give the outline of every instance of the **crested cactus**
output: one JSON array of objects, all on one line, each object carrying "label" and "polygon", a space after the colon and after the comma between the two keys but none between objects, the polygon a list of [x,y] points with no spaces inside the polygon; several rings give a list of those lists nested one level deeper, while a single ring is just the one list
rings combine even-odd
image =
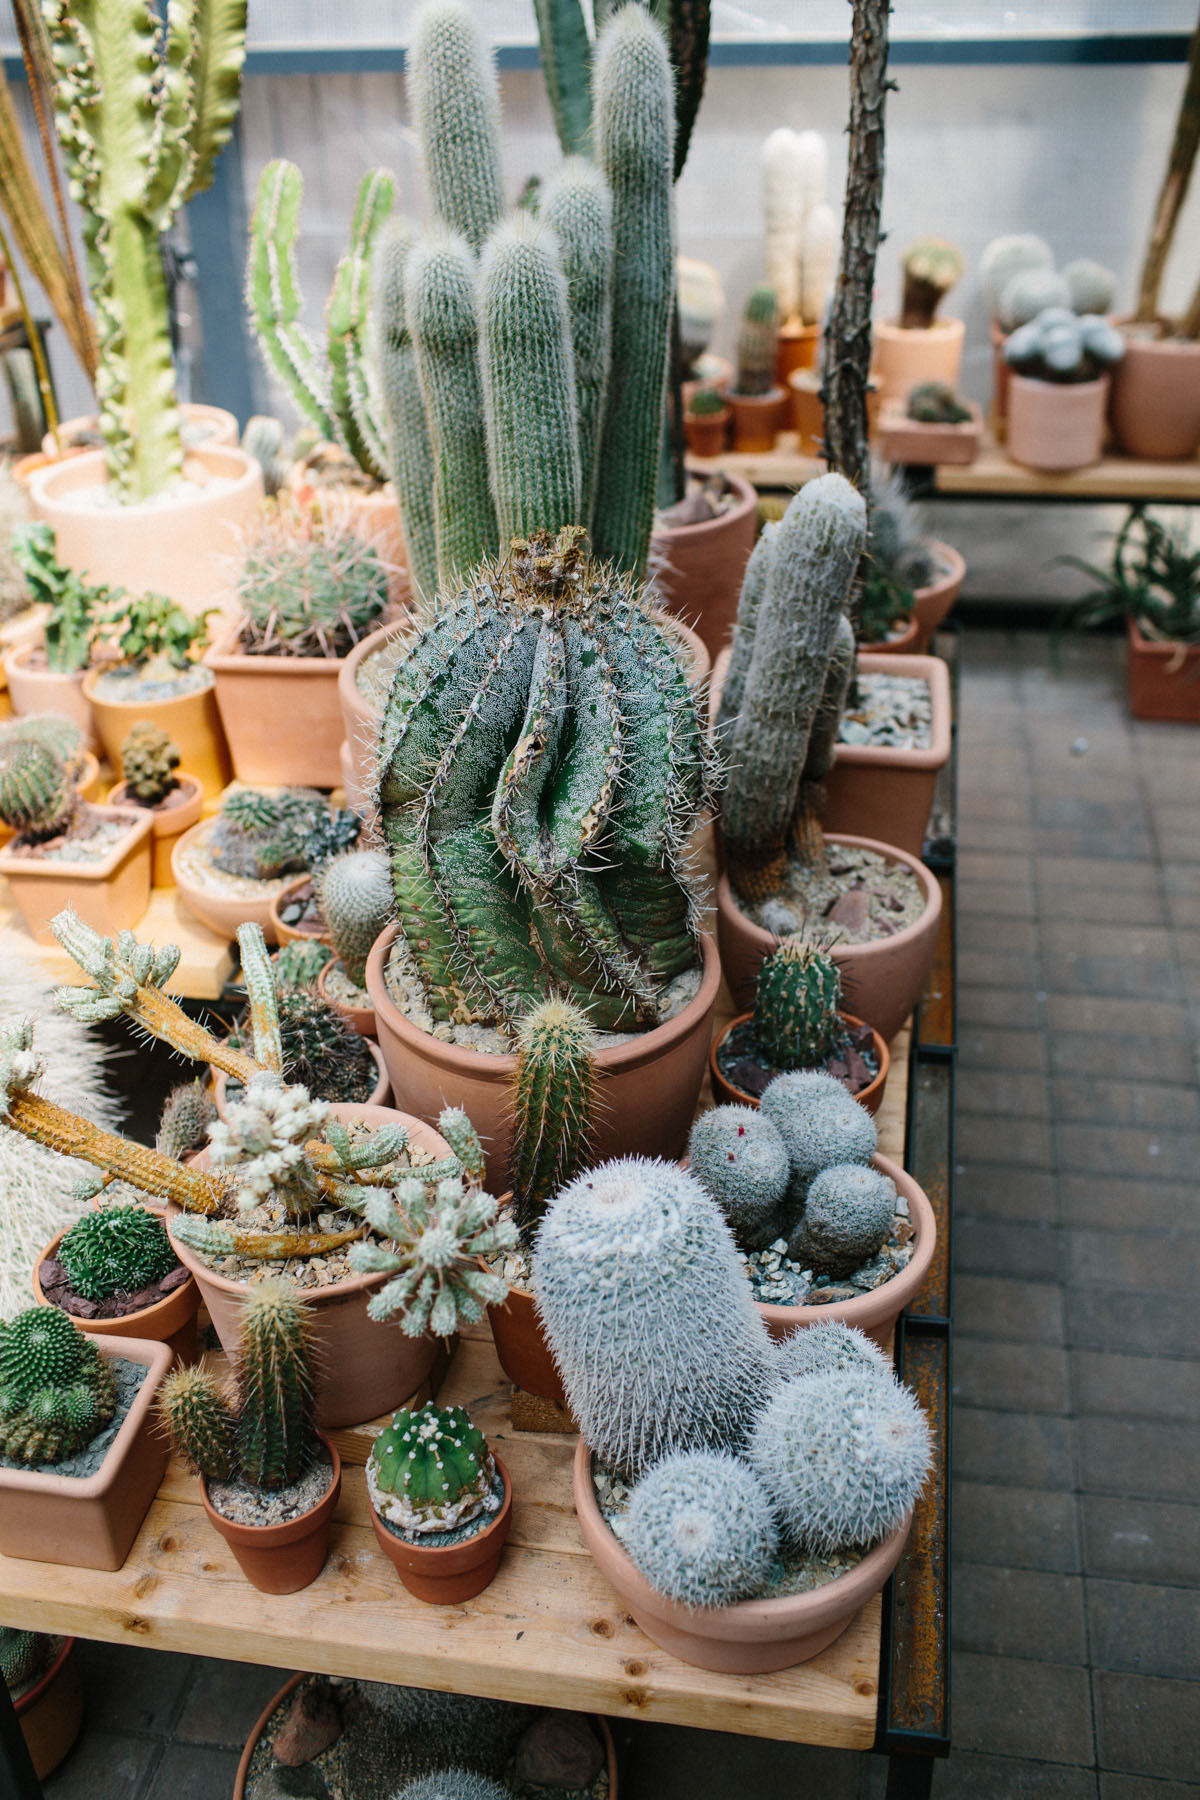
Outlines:
[{"label": "crested cactus", "polygon": [[861,1330],[833,1319],[800,1328],[773,1343],[773,1365],[780,1381],[794,1376],[830,1372],[843,1374],[872,1371],[891,1379],[892,1365],[887,1355]]},{"label": "crested cactus", "polygon": [[763,1393],[769,1370],[769,1344],[734,1242],[716,1204],[694,1178],[671,1164],[631,1158],[607,1163],[578,1177],[552,1201],[539,1232],[533,1263],[533,1286],[544,1329],[584,1439],[611,1467],[638,1475],[673,1450],[737,1450]]},{"label": "crested cactus", "polygon": [[587,1158],[596,1097],[595,1038],[585,1013],[570,1003],[553,997],[540,1003],[520,1020],[517,1035],[517,1066],[513,1084],[513,1129],[510,1177],[517,1223],[525,1243],[529,1244],[549,1198],[575,1176]]},{"label": "crested cactus", "polygon": [[411,107],[434,215],[478,253],[504,211],[500,142],[500,104],[498,80],[491,52],[463,0],[429,0],[414,20],[409,50],[408,79]]},{"label": "crested cactus", "polygon": [[480,571],[472,585],[413,637],[396,671],[383,725],[380,809],[402,934],[421,974],[434,1018],[514,1019],[549,991],[579,1003],[598,1030],[657,1023],[662,988],[697,960],[692,905],[678,870],[705,791],[705,747],[693,696],[665,637],[643,610],[633,585],[592,562],[578,531],[515,545],[507,562]]},{"label": "crested cactus", "polygon": [[86,1300],[100,1302],[115,1294],[135,1294],[170,1273],[178,1261],[162,1221],[143,1206],[133,1204],[102,1208],[85,1213],[68,1229],[59,1246],[58,1256],[73,1291]]},{"label": "crested cactus", "polygon": [[779,309],[774,290],[763,283],[752,290],[745,303],[738,340],[735,391],[738,396],[763,397],[770,393],[775,386],[775,369],[779,322]]},{"label": "crested cactus", "polygon": [[318,873],[317,892],[335,952],[353,982],[362,987],[366,962],[374,943],[393,917],[394,904],[387,860],[381,851],[369,849],[346,852],[327,861]]},{"label": "crested cactus", "polygon": [[33,841],[46,840],[67,830],[78,805],[78,794],[62,758],[44,742],[17,739],[0,748],[0,818],[13,832]]},{"label": "crested cactus", "polygon": [[121,760],[124,779],[129,795],[148,806],[158,805],[179,785],[175,772],[181,761],[181,752],[165,731],[146,720],[134,725],[121,746]]},{"label": "crested cactus", "polygon": [[378,625],[388,602],[388,573],[375,547],[361,538],[348,523],[321,514],[303,515],[293,506],[278,501],[262,512],[249,538],[237,590],[244,617],[241,646],[244,653],[335,658],[344,655]]},{"label": "crested cactus", "polygon": [[1092,315],[1077,316],[1064,306],[1049,306],[1013,332],[1004,345],[1005,359],[1017,372],[1047,381],[1070,384],[1094,379],[1124,356],[1125,339],[1105,318]]},{"label": "crested cactus", "polygon": [[758,1476],[744,1463],[726,1453],[690,1451],[667,1456],[640,1479],[632,1491],[627,1512],[615,1522],[615,1533],[641,1574],[664,1597],[695,1610],[727,1606],[762,1592],[778,1554],[778,1534],[768,1497]]},{"label": "crested cactus", "polygon": [[1033,319],[1047,308],[1069,308],[1069,289],[1063,277],[1050,268],[1033,268],[1014,276],[1005,287],[1001,295],[998,315],[1000,324],[1006,332],[1011,332]]},{"label": "crested cactus", "polygon": [[431,604],[437,591],[437,557],[432,477],[434,467],[429,428],[417,370],[415,349],[405,299],[406,266],[416,235],[407,221],[394,220],[381,232],[372,265],[372,292],[368,317],[373,362],[380,385],[380,418],[389,468],[403,523],[411,577],[417,598]]},{"label": "crested cactus", "polygon": [[190,1470],[211,1480],[226,1481],[232,1477],[237,1463],[237,1416],[215,1377],[207,1371],[194,1366],[175,1369],[164,1381],[158,1399],[160,1414],[169,1436]]},{"label": "crested cactus", "polygon": [[962,275],[964,265],[961,254],[953,244],[936,237],[921,238],[905,252],[902,261],[904,281],[902,306],[899,323],[903,329],[928,329],[935,323],[936,308]]},{"label": "crested cactus", "polygon": [[972,417],[970,408],[959,400],[952,386],[939,380],[916,384],[909,392],[905,407],[906,415],[915,421],[942,424],[955,424],[967,422]]},{"label": "crested cactus", "polygon": [[1090,259],[1078,259],[1066,265],[1060,273],[1068,289],[1068,304],[1077,315],[1106,315],[1111,309],[1115,293],[1115,278],[1111,270]]},{"label": "crested cactus", "polygon": [[758,1109],[726,1104],[701,1113],[692,1126],[688,1147],[689,1169],[718,1205],[739,1247],[750,1252],[768,1246],[778,1235],[780,1209],[789,1185],[790,1166],[784,1141],[770,1119]]},{"label": "crested cactus", "polygon": [[80,1451],[114,1416],[117,1387],[111,1369],[90,1338],[78,1331],[68,1315],[52,1307],[33,1307],[0,1326],[0,1454],[29,1465],[56,1464]]},{"label": "crested cactus", "polygon": [[815,1174],[808,1187],[803,1212],[788,1241],[788,1256],[802,1266],[837,1280],[847,1276],[876,1255],[892,1228],[896,1206],[896,1190],[888,1176],[860,1163],[829,1166]]},{"label": "crested cactus", "polygon": [[999,324],[1002,297],[1007,286],[1016,276],[1028,270],[1052,270],[1054,261],[1053,250],[1043,239],[1033,234],[1014,234],[993,239],[984,249],[979,265],[988,306],[993,320]]},{"label": "crested cactus", "polygon": [[245,1479],[259,1489],[274,1490],[296,1481],[314,1457],[317,1441],[314,1420],[314,1348],[311,1332],[311,1309],[290,1282],[273,1276],[249,1287],[241,1316],[238,1367],[238,1463]]},{"label": "crested cactus", "polygon": [[837,1078],[816,1070],[780,1075],[763,1092],[760,1107],[782,1136],[788,1155],[791,1172],[789,1199],[803,1199],[814,1176],[827,1168],[846,1163],[868,1164],[877,1147],[877,1133],[873,1117],[856,1102]]},{"label": "crested cactus", "polygon": [[757,1041],[777,1070],[820,1069],[845,1045],[845,1031],[839,1016],[842,996],[840,972],[822,945],[801,938],[782,942],[759,968],[754,1005],[754,1030]]},{"label": "crested cactus", "polygon": [[499,1502],[493,1492],[495,1464],[484,1437],[461,1406],[439,1407],[429,1404],[416,1410],[401,1409],[375,1440],[367,1465],[367,1486],[377,1510],[388,1523],[417,1536],[445,1532],[497,1510]]},{"label": "crested cactus", "polygon": [[215,1103],[203,1082],[197,1080],[177,1085],[168,1095],[163,1107],[155,1140],[156,1150],[173,1161],[180,1161],[203,1146],[209,1125],[215,1121],[217,1114]]}]

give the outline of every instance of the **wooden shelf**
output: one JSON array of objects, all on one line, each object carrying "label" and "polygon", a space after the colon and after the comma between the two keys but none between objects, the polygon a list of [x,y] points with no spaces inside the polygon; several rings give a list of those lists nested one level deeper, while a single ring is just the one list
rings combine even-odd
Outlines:
[{"label": "wooden shelf", "polygon": [[[167,990],[176,997],[206,1000],[218,1000],[237,963],[236,946],[204,925],[183,903],[176,888],[152,889],[150,905],[135,927],[136,937],[160,947],[173,942],[182,950],[180,964]],[[81,974],[75,962],[56,946],[37,945],[12,903],[9,885],[0,878],[0,927],[19,935],[50,978],[62,982],[79,982]]]}]

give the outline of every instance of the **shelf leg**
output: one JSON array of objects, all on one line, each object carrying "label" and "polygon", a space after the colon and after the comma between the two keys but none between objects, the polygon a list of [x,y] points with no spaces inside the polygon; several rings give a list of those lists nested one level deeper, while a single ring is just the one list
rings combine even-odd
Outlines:
[{"label": "shelf leg", "polygon": [[11,1697],[4,1682],[0,1678],[0,1800],[43,1800],[43,1791],[33,1766]]}]

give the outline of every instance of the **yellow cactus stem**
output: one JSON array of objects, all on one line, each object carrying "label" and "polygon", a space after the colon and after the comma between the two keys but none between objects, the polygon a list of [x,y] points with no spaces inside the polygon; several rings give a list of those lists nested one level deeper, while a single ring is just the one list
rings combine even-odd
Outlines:
[{"label": "yellow cactus stem", "polygon": [[729,856],[729,871],[731,883],[739,898],[746,904],[754,905],[779,893],[786,883],[788,861],[786,850],[768,850],[762,861],[742,854],[736,858]]},{"label": "yellow cactus stem", "polygon": [[363,1238],[365,1225],[339,1231],[305,1232],[286,1228],[274,1231],[245,1227],[226,1221],[210,1221],[180,1216],[171,1220],[171,1235],[180,1244],[204,1257],[240,1256],[253,1261],[278,1261],[327,1255]]},{"label": "yellow cactus stem", "polygon": [[246,1085],[263,1067],[247,1053],[234,1048],[191,1019],[175,1002],[155,988],[139,987],[134,1000],[125,1009],[127,1016],[159,1040],[167,1043],[192,1061],[209,1064]]},{"label": "yellow cactus stem", "polygon": [[828,872],[825,838],[820,819],[823,791],[820,784],[802,784],[799,808],[791,826],[792,854],[801,866],[812,871],[815,878],[822,879]]},{"label": "yellow cactus stem", "polygon": [[195,1214],[212,1215],[220,1209],[224,1194],[224,1182],[214,1174],[178,1164],[156,1151],[124,1139],[82,1119],[40,1095],[24,1090],[11,1091],[3,1122],[26,1137],[64,1155],[88,1161],[110,1179],[121,1179],[142,1192],[164,1198]]}]

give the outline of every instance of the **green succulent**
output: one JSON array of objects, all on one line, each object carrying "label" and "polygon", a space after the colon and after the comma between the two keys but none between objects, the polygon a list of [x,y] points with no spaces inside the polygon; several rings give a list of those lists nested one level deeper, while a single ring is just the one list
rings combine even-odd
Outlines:
[{"label": "green succulent", "polygon": [[74,1293],[97,1304],[116,1294],[133,1294],[164,1278],[176,1265],[177,1259],[164,1225],[152,1212],[137,1204],[97,1209],[86,1213],[64,1234],[57,1255]]}]

